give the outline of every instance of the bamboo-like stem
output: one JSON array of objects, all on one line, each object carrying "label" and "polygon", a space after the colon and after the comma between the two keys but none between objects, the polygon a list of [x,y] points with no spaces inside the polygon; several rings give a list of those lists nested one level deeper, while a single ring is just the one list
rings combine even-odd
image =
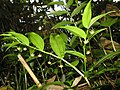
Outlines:
[{"label": "bamboo-like stem", "polygon": [[36,83],[37,87],[41,87],[42,85],[41,84],[33,72],[25,61],[23,57],[19,54],[18,53],[18,57],[20,61],[25,68],[28,72],[34,81]]}]

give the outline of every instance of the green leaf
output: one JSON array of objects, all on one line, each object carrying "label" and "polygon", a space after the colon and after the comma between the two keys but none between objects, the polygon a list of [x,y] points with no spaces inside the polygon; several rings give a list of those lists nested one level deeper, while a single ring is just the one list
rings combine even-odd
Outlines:
[{"label": "green leaf", "polygon": [[66,7],[68,8],[72,5],[74,0],[68,0]]},{"label": "green leaf", "polygon": [[11,34],[0,34],[0,36],[6,36],[11,37],[13,35]]},{"label": "green leaf", "polygon": [[6,50],[6,51],[12,47],[18,45],[20,43],[16,42],[12,42]]},{"label": "green leaf", "polygon": [[74,48],[79,44],[77,37],[79,36],[73,36],[70,41],[70,45],[73,49]]},{"label": "green leaf", "polygon": [[64,2],[62,1],[54,1],[56,2],[51,2],[47,4],[49,6],[57,4],[58,5],[64,5]]},{"label": "green leaf", "polygon": [[86,39],[87,36],[85,32],[81,29],[77,27],[73,26],[62,26],[58,28],[63,28],[68,30],[72,32],[74,34],[82,38]]},{"label": "green leaf", "polygon": [[64,42],[60,35],[55,34],[51,34],[50,37],[50,44],[53,50],[59,57],[63,58],[64,56],[65,49],[66,47]]},{"label": "green leaf", "polygon": [[108,16],[106,21],[102,21],[100,25],[102,26],[106,26],[109,27],[116,23],[118,19],[119,18],[114,18],[114,19],[109,17]]},{"label": "green leaf", "polygon": [[[79,60],[76,60],[70,63],[74,66],[77,66],[79,64]],[[70,67],[72,67],[67,64],[65,64],[66,66]]]},{"label": "green leaf", "polygon": [[84,10],[84,12],[82,18],[82,23],[84,27],[88,29],[89,27],[89,26],[91,19],[92,15],[91,6],[91,0],[90,0]]},{"label": "green leaf", "polygon": [[68,39],[67,35],[65,33],[61,33],[60,35],[64,42],[67,43]]},{"label": "green leaf", "polygon": [[82,53],[75,51],[68,50],[70,51],[65,51],[66,53],[74,55],[79,57],[83,59],[85,59],[85,57]]},{"label": "green leaf", "polygon": [[105,28],[103,29],[101,29],[96,31],[92,34],[88,35],[88,39],[91,40],[94,36],[103,31],[107,29]]},{"label": "green leaf", "polygon": [[84,2],[79,6],[76,7],[71,14],[71,17],[75,16],[76,14],[80,13],[81,10],[84,6],[85,8],[86,2],[87,1]]},{"label": "green leaf", "polygon": [[102,70],[98,72],[97,71],[95,75],[99,75],[106,72],[111,71],[113,71],[120,70],[120,68],[108,68],[106,69],[107,68],[103,69]]},{"label": "green leaf", "polygon": [[34,45],[40,50],[43,51],[44,47],[44,42],[42,38],[37,34],[33,32],[30,32],[29,34],[29,38],[30,40],[33,44]]},{"label": "green leaf", "polygon": [[66,14],[68,14],[68,11],[62,10],[64,11],[58,10],[60,11],[55,11],[49,14],[52,15],[50,14],[60,16]]},{"label": "green leaf", "polygon": [[91,19],[89,26],[89,28],[98,20],[103,17],[110,13],[114,12],[112,11],[105,13],[97,16]]},{"label": "green leaf", "polygon": [[120,54],[120,50],[114,52],[112,52],[106,55],[97,61],[90,70],[90,71],[94,69],[93,68],[97,67],[106,60],[113,58],[118,55]]},{"label": "green leaf", "polygon": [[8,57],[17,58],[17,55],[15,54],[8,54],[4,56],[3,59],[7,58]]},{"label": "green leaf", "polygon": [[73,22],[69,21],[63,21],[56,24],[56,25],[52,27],[52,29],[56,29],[60,27],[61,26],[63,26],[73,24]]},{"label": "green leaf", "polygon": [[26,45],[29,45],[29,41],[27,37],[22,34],[14,32],[8,32],[13,35],[16,39],[17,40]]}]

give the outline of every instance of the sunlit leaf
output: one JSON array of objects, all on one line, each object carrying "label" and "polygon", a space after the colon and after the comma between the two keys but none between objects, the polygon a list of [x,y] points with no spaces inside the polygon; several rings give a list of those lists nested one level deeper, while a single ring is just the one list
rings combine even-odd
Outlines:
[{"label": "sunlit leaf", "polygon": [[55,4],[58,5],[64,5],[64,2],[62,1],[54,1],[56,2],[51,2],[47,4],[48,6],[55,5]]},{"label": "sunlit leaf", "polygon": [[60,11],[55,11],[50,13],[50,16],[52,14],[53,15],[57,15],[58,16],[66,14],[68,14],[68,11],[62,10],[64,11],[58,10]]},{"label": "sunlit leaf", "polygon": [[75,16],[76,14],[80,13],[81,10],[84,6],[85,8],[86,2],[87,1],[84,2],[79,6],[76,7],[71,14],[71,17]]},{"label": "sunlit leaf", "polygon": [[89,28],[98,20],[110,13],[114,12],[112,11],[109,12],[96,16],[95,17],[91,19],[89,26]]},{"label": "sunlit leaf", "polygon": [[68,39],[67,35],[65,33],[61,33],[60,35],[64,42],[67,43]]},{"label": "sunlit leaf", "polygon": [[11,37],[13,35],[11,34],[7,33],[9,34],[0,34],[0,36],[6,36]]},{"label": "sunlit leaf", "polygon": [[16,39],[17,40],[26,45],[29,45],[29,41],[27,37],[22,34],[14,32],[8,32],[13,35]]},{"label": "sunlit leaf", "polygon": [[32,32],[30,33],[29,34],[29,38],[30,40],[33,44],[34,45],[40,50],[43,51],[44,47],[44,42],[42,38],[41,39],[41,35],[40,37],[37,33]]},{"label": "sunlit leaf", "polygon": [[66,53],[74,55],[79,57],[83,59],[85,59],[85,57],[82,53],[75,51],[68,50],[64,52],[66,52]]},{"label": "sunlit leaf", "polygon": [[69,21],[63,21],[56,24],[56,25],[52,27],[52,29],[56,29],[60,27],[61,26],[63,26],[73,24],[73,22]]},{"label": "sunlit leaf", "polygon": [[77,27],[73,26],[62,26],[58,28],[63,28],[69,30],[70,31],[77,36],[81,37],[82,38],[86,39],[87,36],[85,32],[81,29]]},{"label": "sunlit leaf", "polygon": [[105,28],[103,29],[102,29],[94,31],[94,33],[89,35],[88,38],[90,40],[96,35],[101,32],[107,29]]},{"label": "sunlit leaf", "polygon": [[63,58],[64,57],[65,49],[66,47],[64,42],[60,35],[55,34],[51,34],[50,37],[50,44],[53,50],[59,57]]},{"label": "sunlit leaf", "polygon": [[89,27],[89,26],[91,19],[92,15],[91,6],[91,0],[90,0],[84,10],[84,12],[82,18],[82,23],[84,27],[88,29]]}]

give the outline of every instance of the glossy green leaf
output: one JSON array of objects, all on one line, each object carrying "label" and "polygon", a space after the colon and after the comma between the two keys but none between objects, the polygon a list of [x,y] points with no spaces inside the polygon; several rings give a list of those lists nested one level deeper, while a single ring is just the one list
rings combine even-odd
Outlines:
[{"label": "glossy green leaf", "polygon": [[55,5],[55,4],[58,5],[64,5],[64,2],[62,1],[54,1],[56,2],[51,2],[47,4],[48,6]]},{"label": "glossy green leaf", "polygon": [[89,27],[89,26],[91,19],[92,15],[91,6],[91,0],[90,0],[84,10],[84,12],[82,18],[82,23],[84,27],[88,29]]},{"label": "glossy green leaf", "polygon": [[[79,60],[76,60],[70,63],[74,66],[77,66],[79,64]],[[67,64],[65,64],[66,66],[70,67],[72,67]]]},{"label": "glossy green leaf", "polygon": [[80,13],[81,10],[84,6],[85,8],[86,2],[87,1],[84,2],[79,6],[76,7],[71,14],[71,17],[75,16],[76,14]]},{"label": "glossy green leaf", "polygon": [[68,11],[62,10],[64,11],[58,10],[60,11],[55,11],[50,13],[50,16],[52,14],[53,15],[57,15],[58,16],[66,14],[68,14]]},{"label": "glossy green leaf", "polygon": [[106,55],[97,61],[90,70],[90,71],[94,69],[93,68],[97,67],[102,63],[107,60],[113,58],[118,55],[120,54],[120,50],[117,51],[113,52],[112,52]]},{"label": "glossy green leaf", "polygon": [[62,58],[64,57],[65,49],[66,47],[64,42],[60,35],[55,34],[51,34],[50,37],[50,44],[53,50],[56,54],[57,55]]},{"label": "glossy green leaf", "polygon": [[17,40],[26,45],[29,45],[29,39],[25,36],[22,34],[14,32],[8,32],[13,35],[16,39]]},{"label": "glossy green leaf", "polygon": [[65,33],[61,33],[60,35],[64,42],[67,43],[68,39],[67,35]]},{"label": "glossy green leaf", "polygon": [[107,29],[105,28],[103,29],[102,29],[94,31],[94,33],[89,35],[88,38],[90,40],[96,35],[101,32]]},{"label": "glossy green leaf", "polygon": [[96,16],[95,17],[91,19],[89,26],[89,28],[98,20],[110,13],[114,12],[112,11],[109,12]]},{"label": "glossy green leaf", "polygon": [[43,51],[44,47],[44,42],[42,38],[41,39],[41,35],[40,37],[37,33],[32,32],[30,33],[29,34],[29,38],[30,40],[33,44],[34,45],[40,50]]},{"label": "glossy green leaf", "polygon": [[0,34],[0,36],[6,36],[11,37],[13,35],[11,34],[7,33],[9,34]]},{"label": "glossy green leaf", "polygon": [[58,28],[63,28],[68,30],[77,36],[81,37],[82,38],[86,39],[87,36],[85,32],[81,29],[77,27],[73,26],[62,26]]},{"label": "glossy green leaf", "polygon": [[60,27],[61,26],[63,26],[73,24],[73,22],[69,21],[63,21],[56,24],[56,25],[52,27],[52,29],[56,29]]},{"label": "glossy green leaf", "polygon": [[68,8],[72,5],[74,0],[68,0],[67,4],[66,5],[67,9]]},{"label": "glossy green leaf", "polygon": [[74,55],[79,57],[83,59],[85,59],[85,57],[82,53],[75,51],[68,50],[70,51],[65,51],[66,53]]}]

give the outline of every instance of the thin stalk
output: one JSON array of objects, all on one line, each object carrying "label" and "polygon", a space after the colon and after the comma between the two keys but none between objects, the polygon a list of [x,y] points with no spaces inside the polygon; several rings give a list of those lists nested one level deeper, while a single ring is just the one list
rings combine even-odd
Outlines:
[{"label": "thin stalk", "polygon": [[41,70],[42,76],[45,84],[45,80],[44,73],[42,68],[42,64],[41,66],[38,60],[37,61],[39,66]]},{"label": "thin stalk", "polygon": [[17,90],[19,89],[18,79],[17,74],[17,69],[15,64],[15,75],[16,87]]},{"label": "thin stalk", "polygon": [[45,51],[41,51],[40,49],[35,48],[31,46],[27,46],[29,47],[39,51],[49,55],[61,60],[70,66],[79,74],[84,78],[85,78],[85,79],[89,86],[90,86],[90,84],[87,78],[88,77],[85,77],[83,73],[70,63],[66,60],[55,55],[51,53]]},{"label": "thin stalk", "polygon": [[[87,44],[84,44],[83,49],[84,56],[86,57],[86,47],[85,49],[86,45]],[[86,62],[87,62],[86,58],[84,58],[84,70],[86,73]]]},{"label": "thin stalk", "polygon": [[109,28],[110,35],[112,46],[114,51],[116,51],[115,45],[114,44],[112,35],[110,26]]}]

